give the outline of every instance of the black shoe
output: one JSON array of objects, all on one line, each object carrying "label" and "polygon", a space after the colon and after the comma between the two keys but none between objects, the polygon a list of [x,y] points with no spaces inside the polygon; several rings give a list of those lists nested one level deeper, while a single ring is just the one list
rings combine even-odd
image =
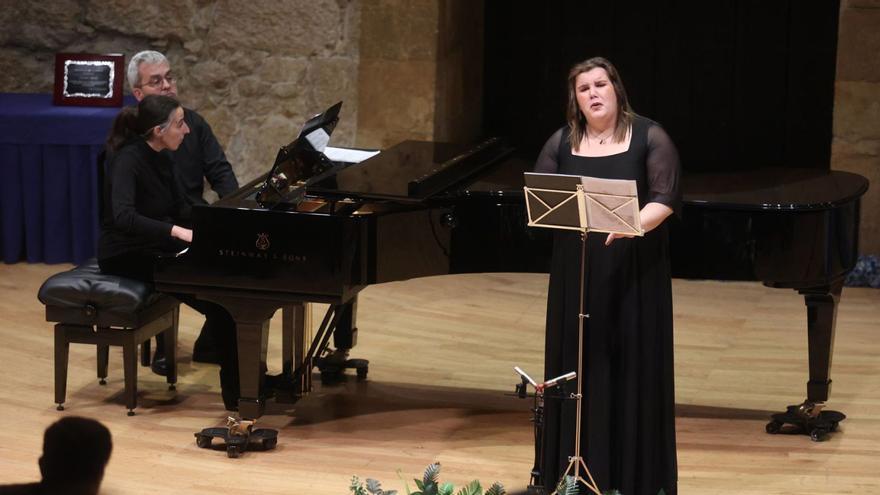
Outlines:
[{"label": "black shoe", "polygon": [[214,346],[212,342],[200,335],[195,342],[193,350],[192,359],[193,362],[207,363],[212,364],[220,364],[219,354]]},{"label": "black shoe", "polygon": [[167,362],[165,356],[158,356],[153,359],[151,364],[151,368],[152,372],[160,376],[168,376],[169,371]]}]

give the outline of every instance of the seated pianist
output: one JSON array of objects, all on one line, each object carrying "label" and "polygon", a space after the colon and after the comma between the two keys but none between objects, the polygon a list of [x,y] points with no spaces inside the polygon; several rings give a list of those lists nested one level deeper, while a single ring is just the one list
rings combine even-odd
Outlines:
[{"label": "seated pianist", "polygon": [[[183,219],[188,218],[188,207],[174,178],[173,163],[164,150],[176,150],[190,130],[185,120],[183,107],[171,96],[147,95],[136,106],[124,108],[115,120],[107,142],[103,191],[103,205],[98,252],[98,261],[102,272],[151,282],[158,257],[178,253],[192,241],[193,231],[184,226]],[[227,410],[236,410],[239,396],[239,380],[235,322],[222,306],[184,294],[172,294],[185,304],[204,314],[219,353],[222,396]]]}]

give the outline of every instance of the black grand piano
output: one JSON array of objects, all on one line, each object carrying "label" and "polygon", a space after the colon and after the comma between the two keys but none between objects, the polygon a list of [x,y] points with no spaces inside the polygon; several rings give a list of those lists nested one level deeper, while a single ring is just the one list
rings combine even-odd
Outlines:
[{"label": "black grand piano", "polygon": [[[253,419],[263,415],[265,400],[264,376],[269,320],[277,309],[301,302],[330,303],[330,308],[308,352],[299,358],[291,378],[298,381],[298,394],[309,391],[311,369],[342,315],[361,289],[370,284],[439,274],[502,271],[547,271],[551,241],[545,230],[525,228],[522,172],[531,170],[533,158],[521,157],[501,140],[492,139],[469,146],[408,140],[358,164],[335,163],[302,142],[302,136],[281,150],[273,170],[211,206],[193,209],[194,240],[188,252],[159,266],[154,278],[160,291],[191,293],[225,306],[237,322],[242,396],[238,406],[242,418]],[[805,417],[814,416],[828,398],[836,309],[845,275],[856,263],[860,197],[867,189],[867,179],[845,172],[786,169],[683,177],[684,213],[672,228],[673,275],[680,277],[763,281],[768,286],[793,289],[804,295],[808,313],[809,373],[806,401],[794,409]]]}]

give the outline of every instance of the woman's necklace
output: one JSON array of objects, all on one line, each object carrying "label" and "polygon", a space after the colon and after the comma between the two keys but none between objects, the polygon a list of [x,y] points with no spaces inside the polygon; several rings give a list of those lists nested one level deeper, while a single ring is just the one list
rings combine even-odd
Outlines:
[{"label": "woman's necklace", "polygon": [[[608,134],[603,136],[604,132],[593,136],[593,139],[597,139],[600,145],[604,145],[607,139],[611,137],[614,133],[614,126],[606,133]],[[588,144],[590,139],[590,135],[589,131],[586,132]]]}]

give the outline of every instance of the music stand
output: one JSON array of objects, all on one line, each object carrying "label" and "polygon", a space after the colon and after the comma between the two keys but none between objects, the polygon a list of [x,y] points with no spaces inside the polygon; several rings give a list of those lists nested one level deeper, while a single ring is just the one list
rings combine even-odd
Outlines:
[{"label": "music stand", "polygon": [[[586,241],[588,232],[600,232],[639,236],[644,234],[640,223],[636,182],[631,180],[603,179],[570,175],[525,173],[525,194],[529,226],[579,231],[581,235],[581,252],[578,335],[577,391],[570,396],[576,401],[576,423],[574,456],[569,457],[569,464],[560,479],[571,475],[577,483],[581,483],[597,495],[601,493],[580,453],[582,399],[583,355],[583,322],[589,315],[584,314],[584,271],[586,260]],[[581,467],[588,477],[589,483],[581,474]],[[552,495],[557,494],[558,490],[554,489]]]}]

